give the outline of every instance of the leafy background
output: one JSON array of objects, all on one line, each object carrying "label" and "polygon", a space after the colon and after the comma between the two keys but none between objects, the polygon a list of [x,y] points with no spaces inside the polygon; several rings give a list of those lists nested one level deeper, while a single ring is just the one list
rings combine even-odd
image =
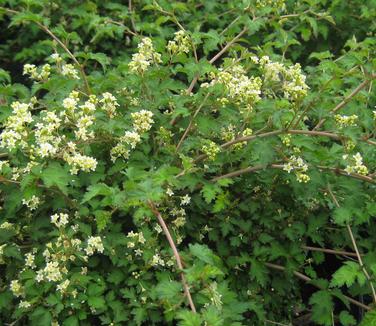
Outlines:
[{"label": "leafy background", "polygon": [[[0,266],[0,324],[25,325],[183,325],[326,325],[376,325],[372,287],[376,273],[376,230],[372,222],[376,214],[374,172],[376,158],[374,109],[376,98],[372,81],[375,75],[376,4],[374,0],[327,1],[323,0],[286,1],[284,10],[274,1],[131,1],[0,1],[0,120],[3,124],[11,113],[10,104],[17,100],[27,102],[35,95],[46,108],[54,109],[75,87],[86,92],[84,82],[55,76],[45,83],[34,83],[21,73],[25,63],[42,65],[55,50],[68,62],[70,57],[46,30],[51,31],[73,54],[84,70],[93,95],[110,92],[118,98],[120,115],[114,120],[99,117],[94,127],[96,140],[84,146],[85,153],[96,156],[98,165],[95,171],[72,176],[62,160],[46,160],[36,169],[23,175],[18,183],[11,183],[3,170],[0,180],[2,206],[0,221],[15,224],[13,231],[0,229],[0,245],[6,244]],[[264,98],[247,120],[232,106],[222,109],[217,100],[225,90],[218,88],[206,99],[207,91],[199,86],[229,58],[237,58],[252,72],[250,53],[290,64],[300,63],[310,88],[306,97],[295,111],[282,98]],[[77,297],[57,292],[51,284],[35,282],[35,271],[25,269],[25,254],[37,248],[36,265],[43,265],[42,251],[58,236],[50,221],[50,215],[65,210],[78,225],[82,240],[91,235],[102,236],[105,252],[92,256],[88,261],[72,264],[69,277],[79,291]],[[240,148],[221,151],[214,160],[192,161],[202,154],[202,144],[209,139],[221,145],[221,130],[232,123],[240,133],[243,122],[254,131],[287,130],[292,118],[298,130],[311,131],[323,117],[326,121],[319,130],[339,135],[338,139],[293,133],[290,147],[279,137],[257,137]],[[156,122],[127,160],[110,161],[109,150],[131,124],[129,113],[140,108],[152,111]],[[143,35],[150,37],[164,62],[141,76],[130,73],[128,65]],[[300,184],[293,175],[268,167],[289,155],[293,147],[298,147],[306,161],[314,167],[309,169],[310,182]],[[158,221],[156,211],[164,218],[177,245],[184,267],[184,272],[197,312],[190,310],[170,246],[163,232],[157,232]],[[355,143],[354,153],[361,152],[369,170],[369,179],[349,178],[341,173],[349,139]],[[166,44],[182,26],[189,33],[198,58],[192,53],[169,57]],[[359,115],[358,126],[339,129],[330,111],[343,101],[344,113]],[[23,283],[33,308],[21,310],[8,285],[16,278]],[[171,211],[181,208],[181,200],[188,194],[191,198],[183,226],[176,227]],[[143,256],[136,256],[128,244],[130,231],[144,233]],[[176,147],[200,102],[204,104],[182,146]],[[2,155],[16,166],[26,163],[22,151],[7,153],[5,149]],[[35,212],[22,205],[22,199],[33,195],[44,199]],[[216,177],[248,167],[261,166],[257,171],[212,181]],[[153,266],[149,263],[156,252],[174,264]],[[191,95],[184,93],[199,72],[200,78]],[[232,44],[212,65],[209,61],[227,45]],[[362,257],[361,262],[356,254],[351,234]],[[334,171],[324,171],[316,166],[330,166]],[[166,188],[173,189],[174,196],[166,195]],[[87,275],[82,275],[81,267],[88,267]]]}]

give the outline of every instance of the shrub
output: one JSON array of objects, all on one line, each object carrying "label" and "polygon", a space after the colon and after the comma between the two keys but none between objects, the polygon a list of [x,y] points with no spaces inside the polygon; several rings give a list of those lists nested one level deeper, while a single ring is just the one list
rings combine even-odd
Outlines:
[{"label": "shrub", "polygon": [[364,317],[363,325],[375,324],[376,231],[372,223],[375,213],[376,99],[372,84],[375,76],[375,5],[370,1],[299,1],[134,1],[125,5],[120,1],[1,1],[0,22],[5,29],[0,72],[1,135],[0,188],[3,200],[0,215],[0,309],[2,323],[36,325],[164,325],[199,326],[285,324],[302,325],[308,320],[317,325],[354,325]]}]

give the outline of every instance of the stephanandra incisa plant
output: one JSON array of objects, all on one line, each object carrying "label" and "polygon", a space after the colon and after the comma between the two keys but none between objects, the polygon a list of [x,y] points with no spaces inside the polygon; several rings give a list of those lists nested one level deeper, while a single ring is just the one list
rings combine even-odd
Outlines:
[{"label": "stephanandra incisa plant", "polygon": [[[95,11],[88,2],[71,14],[69,4],[56,2],[51,6],[30,2],[27,8],[7,0],[0,10],[13,26],[28,23],[26,27],[43,33],[51,40],[40,45],[44,58],[23,64],[22,77],[28,87],[8,81],[1,92],[0,176],[2,200],[0,215],[0,320],[11,325],[169,325],[194,326],[296,324],[308,319],[319,325],[354,325],[364,317],[363,326],[375,323],[375,230],[371,218],[376,215],[375,194],[375,149],[376,102],[372,87],[375,76],[375,39],[372,34],[361,41],[352,38],[346,44],[344,52],[336,58],[329,50],[309,53],[308,41],[321,33],[324,38],[334,22],[325,1],[231,1],[214,5],[209,0],[190,4],[141,1],[123,6],[114,2],[106,7],[98,2]],[[119,33],[126,36],[127,48],[103,45],[113,56],[113,64],[104,53],[94,53],[95,42]],[[43,15],[54,16],[64,17],[56,29]],[[92,43],[82,53],[79,44],[90,36]],[[99,26],[85,28],[86,19],[94,19]],[[197,22],[188,20],[186,13],[190,11]],[[34,13],[42,6],[43,14]],[[75,33],[74,26],[84,34]]]}]

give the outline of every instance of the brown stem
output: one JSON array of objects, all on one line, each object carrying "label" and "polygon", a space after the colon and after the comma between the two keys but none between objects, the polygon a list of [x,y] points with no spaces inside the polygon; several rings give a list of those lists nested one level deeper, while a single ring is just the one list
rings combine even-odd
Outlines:
[{"label": "brown stem", "polygon": [[128,9],[130,16],[130,17],[132,28],[136,35],[137,35],[137,31],[135,26],[135,22],[134,22],[132,10],[133,10],[132,7],[132,0],[128,0]]},{"label": "brown stem", "polygon": [[64,50],[70,57],[72,60],[78,67],[80,71],[82,77],[84,81],[86,90],[88,94],[91,94],[91,90],[84,70],[82,65],[81,65],[73,54],[59,38],[49,29],[44,25],[38,22],[35,22],[39,27],[53,38]]},{"label": "brown stem", "polygon": [[[324,289],[317,284],[315,283],[311,283],[312,279],[309,277],[297,271],[293,271],[293,274],[300,279],[306,282],[308,282],[320,289]],[[351,303],[368,311],[372,310],[371,309],[370,307],[348,296],[344,295],[342,296],[345,298]],[[266,262],[265,265],[270,268],[281,271],[285,271],[287,269],[283,266]]]},{"label": "brown stem", "polygon": [[183,142],[187,136],[193,125],[193,122],[195,118],[198,114],[205,103],[207,99],[210,95],[210,93],[208,93],[202,101],[200,105],[191,118],[191,119],[188,126],[185,131],[181,138],[176,147],[176,151],[178,151]]},{"label": "brown stem", "polygon": [[[267,165],[260,165],[252,166],[232,172],[219,176],[212,178],[211,181],[214,182],[226,178],[231,178],[247,173],[254,172],[260,170],[269,168],[274,169],[283,169],[285,165],[281,164],[271,164]],[[351,173],[349,174],[343,170],[336,168],[327,167],[323,166],[313,166],[315,167],[322,170],[326,170],[334,172],[344,176],[350,177],[364,181],[372,183],[375,183],[375,180],[367,176],[359,175],[361,174]]]},{"label": "brown stem", "polygon": [[[363,263],[356,241],[349,223],[347,223],[346,226],[352,242],[359,264],[362,269],[363,272],[367,279],[371,289],[373,297],[374,302],[376,303],[376,292],[374,287],[370,276]],[[328,191],[332,198],[335,204],[339,209],[340,205],[336,197],[332,191],[329,185],[328,186]]]},{"label": "brown stem", "polygon": [[[222,56],[238,39],[249,29],[246,28],[242,28],[244,29],[229,42],[227,43],[225,47],[218,52],[209,62],[212,64]],[[192,80],[189,86],[186,91],[188,95],[192,93],[193,89],[197,82],[200,76],[200,73],[197,73]],[[178,118],[176,116],[175,118],[171,120],[170,125],[174,126],[176,123]]]},{"label": "brown stem", "polygon": [[[82,77],[84,81],[86,90],[89,95],[91,92],[87,77],[85,73],[82,65],[81,65],[73,54],[59,38],[46,26],[41,23],[37,21],[31,21],[33,22],[42,30],[52,37],[52,39],[56,41],[63,49],[69,56],[72,60],[78,67],[80,71]],[[8,13],[13,14],[18,14],[22,12],[2,7],[0,7],[0,10],[3,10]]]},{"label": "brown stem", "polygon": [[150,200],[148,200],[148,204],[153,213],[157,218],[160,225],[161,226],[166,237],[172,250],[177,263],[178,268],[180,271],[181,281],[183,285],[184,291],[189,303],[191,310],[195,313],[196,313],[196,309],[191,296],[187,282],[183,273],[183,267],[180,256],[177,249],[172,237],[166,224],[160,213],[157,209],[154,203]]},{"label": "brown stem", "polygon": [[[335,107],[330,111],[330,115],[335,113],[341,109],[357,94],[364,88],[372,81],[372,79],[376,78],[376,75],[371,75],[370,77],[365,80],[360,84],[346,97]],[[322,118],[318,123],[312,130],[316,130],[320,128],[324,123],[327,119],[328,118]]]},{"label": "brown stem", "polygon": [[343,251],[339,250],[335,250],[331,249],[323,248],[308,246],[302,246],[301,248],[305,250],[321,252],[338,255],[345,256],[357,257],[357,254],[353,252]]},{"label": "brown stem", "polygon": [[[271,131],[263,133],[257,135],[253,135],[241,137],[235,139],[227,142],[219,146],[223,149],[227,148],[235,144],[243,142],[248,142],[253,141],[259,138],[264,138],[281,134],[285,133],[290,134],[298,134],[314,136],[319,136],[331,138],[337,140],[343,139],[343,136],[333,133],[324,131],[296,130],[277,130],[275,131]],[[194,164],[199,162],[207,157],[205,154],[201,154],[194,160]],[[359,140],[364,141],[372,145],[375,145],[375,143],[366,139],[361,139]]]}]

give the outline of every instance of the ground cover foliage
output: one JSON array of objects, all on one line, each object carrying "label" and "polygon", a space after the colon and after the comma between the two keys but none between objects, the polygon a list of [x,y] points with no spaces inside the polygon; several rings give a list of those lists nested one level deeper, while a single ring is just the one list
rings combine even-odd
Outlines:
[{"label": "ground cover foliage", "polygon": [[376,256],[375,199],[376,125],[375,60],[376,2],[359,0],[306,0],[152,1],[0,0],[0,147],[0,193],[0,325],[172,325],[191,326],[264,325],[376,325]]}]

